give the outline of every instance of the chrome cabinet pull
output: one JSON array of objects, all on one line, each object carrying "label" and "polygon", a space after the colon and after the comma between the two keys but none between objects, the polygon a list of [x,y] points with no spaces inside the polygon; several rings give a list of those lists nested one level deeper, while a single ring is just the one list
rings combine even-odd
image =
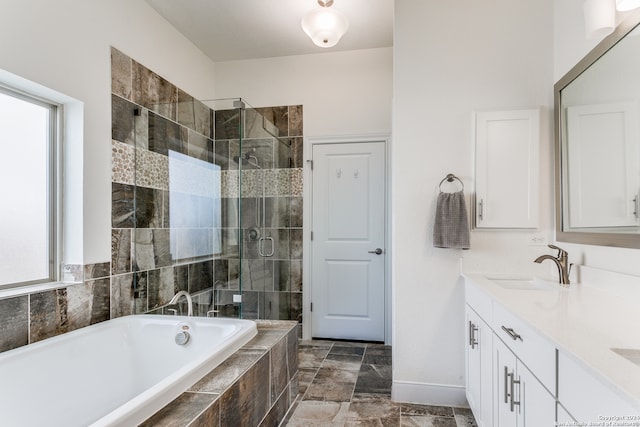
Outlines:
[{"label": "chrome cabinet pull", "polygon": [[514,341],[519,339],[520,341],[524,341],[523,340],[521,336],[515,332],[513,328],[506,328],[505,326],[501,326],[501,329],[507,333]]},{"label": "chrome cabinet pull", "polygon": [[509,383],[508,381],[511,374],[508,373],[508,367],[504,365],[504,404],[508,403],[509,394],[508,389],[509,391]]},{"label": "chrome cabinet pull", "polygon": [[[514,413],[515,407],[516,406],[520,406],[521,401],[516,401],[515,398],[515,384],[518,384],[518,388],[520,389],[520,380],[515,380],[515,376],[513,373],[511,377],[510,392],[511,397],[510,406],[510,411]],[[519,394],[520,396],[520,391]]]},{"label": "chrome cabinet pull", "polygon": [[368,251],[368,253],[379,255],[381,255],[383,252],[384,251],[380,248],[376,248],[376,249],[372,251]]},{"label": "chrome cabinet pull", "polygon": [[479,206],[479,213],[478,215],[480,220],[483,220],[484,214],[484,203],[483,199],[480,199]]},{"label": "chrome cabinet pull", "polygon": [[478,330],[478,326],[474,325],[472,321],[469,321],[469,346],[473,349],[475,349],[475,346],[479,344],[478,343],[475,332],[476,333]]},{"label": "chrome cabinet pull", "polygon": [[633,214],[636,219],[638,219],[640,214],[639,213],[639,198],[637,194],[632,200],[632,201],[634,204],[634,209]]}]

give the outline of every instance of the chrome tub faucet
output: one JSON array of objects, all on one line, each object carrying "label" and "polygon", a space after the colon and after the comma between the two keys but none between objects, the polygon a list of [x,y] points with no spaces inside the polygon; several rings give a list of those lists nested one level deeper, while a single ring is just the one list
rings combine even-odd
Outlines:
[{"label": "chrome tub faucet", "polygon": [[554,245],[548,245],[549,248],[553,249],[558,250],[558,254],[556,257],[549,255],[544,255],[540,256],[533,261],[536,263],[540,263],[547,259],[552,260],[556,265],[558,269],[559,275],[559,283],[565,285],[569,285],[570,283],[569,276],[571,268],[573,264],[568,264],[568,252]]},{"label": "chrome tub faucet", "polygon": [[191,295],[186,291],[183,290],[176,293],[168,304],[169,305],[173,305],[177,303],[180,297],[184,296],[186,299],[188,307],[188,316],[193,316],[193,304]]}]

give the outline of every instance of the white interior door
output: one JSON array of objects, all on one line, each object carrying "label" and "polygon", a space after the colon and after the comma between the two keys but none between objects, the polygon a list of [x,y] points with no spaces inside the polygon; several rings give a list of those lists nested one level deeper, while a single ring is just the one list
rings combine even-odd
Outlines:
[{"label": "white interior door", "polygon": [[320,338],[349,339],[383,341],[385,326],[385,164],[385,142],[368,142],[364,143],[318,144],[313,145],[312,229],[313,233],[311,270],[312,324],[312,336]]}]

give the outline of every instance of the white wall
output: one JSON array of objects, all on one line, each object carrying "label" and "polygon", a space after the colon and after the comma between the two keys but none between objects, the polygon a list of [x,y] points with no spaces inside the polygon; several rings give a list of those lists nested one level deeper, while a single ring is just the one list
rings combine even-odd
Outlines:
[{"label": "white wall", "polygon": [[111,236],[111,112],[110,45],[115,47],[195,96],[205,98],[212,97],[214,64],[154,11],[142,0],[61,0],[57,1],[39,0],[0,0],[0,68],[65,94],[84,103],[84,158],[83,223],[71,224],[84,230],[84,263],[104,262],[110,260]]},{"label": "white wall", "polygon": [[241,97],[254,107],[282,105],[304,105],[304,136],[342,135],[366,133],[389,133],[391,128],[392,68],[392,48],[382,48],[356,51],[323,53],[317,54],[216,63],[215,83],[216,89],[216,98]]},{"label": "white wall", "polygon": [[[582,0],[555,0],[554,57],[554,81],[558,80],[592,49],[601,39],[586,40],[584,36],[584,29],[582,21],[575,16],[582,14]],[[640,265],[637,261],[640,251],[636,249],[614,248],[599,246],[582,245],[557,242],[569,252],[570,262],[635,275],[640,275]],[[618,13],[616,19],[618,23],[624,18],[625,14]]]},{"label": "white wall", "polygon": [[527,247],[528,231],[472,231],[470,251],[433,249],[431,236],[438,182],[450,171],[464,180],[467,196],[473,191],[471,111],[540,106],[544,107],[541,143],[540,229],[552,238],[552,113],[553,57],[552,52],[553,0],[531,0],[514,2],[509,0],[446,2],[426,2],[422,0],[395,1],[394,78],[392,170],[394,326],[394,399],[422,403],[464,404],[463,289],[459,277],[461,256],[465,271],[548,272],[549,267],[536,265],[532,261],[538,254],[550,251],[543,247]]}]

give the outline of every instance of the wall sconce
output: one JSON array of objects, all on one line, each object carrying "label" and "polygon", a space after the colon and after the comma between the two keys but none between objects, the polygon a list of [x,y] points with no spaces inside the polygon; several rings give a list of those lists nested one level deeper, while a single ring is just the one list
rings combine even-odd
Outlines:
[{"label": "wall sconce", "polygon": [[[584,5],[584,11],[585,29],[586,37],[590,39],[601,38],[611,33],[615,28],[615,21],[616,7],[613,0],[585,0]],[[640,2],[640,0],[615,0],[619,3],[623,1],[631,1]]]},{"label": "wall sconce", "polygon": [[333,5],[334,0],[317,0],[320,7],[315,9],[308,13],[302,18],[301,25],[303,30],[317,46],[327,48],[335,46],[348,29],[349,24],[347,18],[341,13],[334,9],[329,8]]},{"label": "wall sconce", "polygon": [[640,0],[616,0],[616,9],[620,11],[627,11],[640,7]]}]

